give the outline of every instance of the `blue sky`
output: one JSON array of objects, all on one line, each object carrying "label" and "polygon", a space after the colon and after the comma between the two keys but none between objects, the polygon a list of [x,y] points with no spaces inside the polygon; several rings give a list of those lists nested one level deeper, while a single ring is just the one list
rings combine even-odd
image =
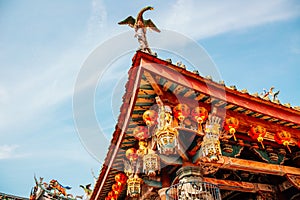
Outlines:
[{"label": "blue sky", "polygon": [[[105,140],[98,143],[96,139],[77,133],[73,115],[72,100],[77,77],[84,62],[93,51],[105,41],[129,30],[128,26],[118,26],[117,22],[131,15],[135,16],[142,7],[152,4],[156,10],[145,13],[145,18],[151,18],[160,29],[176,31],[196,41],[207,51],[216,65],[222,78],[227,85],[235,85],[240,89],[246,88],[252,93],[274,86],[276,90],[280,90],[279,99],[282,103],[290,103],[295,106],[300,106],[300,83],[299,78],[300,68],[300,4],[297,0],[285,1],[281,0],[263,1],[256,0],[248,2],[233,0],[224,2],[214,1],[179,0],[175,1],[96,1],[78,0],[75,4],[73,0],[29,1],[0,0],[0,169],[0,191],[21,196],[28,196],[31,188],[34,184],[33,175],[42,176],[47,182],[54,177],[63,184],[72,186],[71,194],[83,194],[78,185],[93,183],[92,168],[97,175],[102,164],[101,160],[105,156],[117,115],[125,81],[133,53],[122,56],[106,70],[103,84],[97,87],[95,112],[102,130],[105,134]],[[84,143],[91,139],[97,147],[92,150]],[[115,46],[107,50],[113,53]],[[131,38],[127,39],[134,41],[137,48],[137,42]],[[97,155],[91,156],[96,149]],[[150,31],[149,35],[158,34]]]}]

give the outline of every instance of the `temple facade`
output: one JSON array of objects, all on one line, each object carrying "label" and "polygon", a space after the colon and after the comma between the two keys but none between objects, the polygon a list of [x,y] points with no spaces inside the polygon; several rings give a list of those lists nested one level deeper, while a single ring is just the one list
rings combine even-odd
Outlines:
[{"label": "temple facade", "polygon": [[157,200],[174,199],[189,200],[193,199],[224,200],[242,199],[247,200],[288,200],[300,199],[300,108],[281,104],[272,90],[263,94],[249,94],[247,90],[238,90],[235,86],[228,87],[222,82],[216,82],[209,78],[202,77],[196,72],[192,72],[174,64],[169,60],[164,60],[138,50],[132,60],[132,65],[128,73],[128,80],[117,124],[103,165],[91,196],[91,200],[153,199]]}]

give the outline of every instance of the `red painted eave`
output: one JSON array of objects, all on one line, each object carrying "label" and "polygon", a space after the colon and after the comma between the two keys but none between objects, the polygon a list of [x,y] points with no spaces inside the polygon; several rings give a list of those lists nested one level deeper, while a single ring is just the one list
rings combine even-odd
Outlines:
[{"label": "red painted eave", "polygon": [[[204,78],[191,72],[162,60],[145,53],[138,52],[135,59],[138,60],[142,60],[140,64],[142,68],[151,72],[159,75],[184,86],[206,94],[219,99],[256,112],[296,124],[300,125],[300,112],[291,108],[285,107],[285,106],[268,101],[262,99],[251,95],[227,88],[220,84]],[[180,76],[177,75],[180,73]]]}]

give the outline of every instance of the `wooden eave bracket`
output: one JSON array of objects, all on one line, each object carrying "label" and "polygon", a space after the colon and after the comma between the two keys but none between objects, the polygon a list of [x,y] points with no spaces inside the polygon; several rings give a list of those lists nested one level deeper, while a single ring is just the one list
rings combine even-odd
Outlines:
[{"label": "wooden eave bracket", "polygon": [[[234,158],[230,157],[222,156],[221,160],[217,162],[211,162],[210,164],[220,168],[220,169],[235,170],[248,171],[246,172],[258,173],[274,175],[280,176],[295,177],[293,180],[296,181],[295,184],[297,183],[300,190],[300,169],[298,168],[293,167],[267,163],[249,160],[242,159],[238,158]],[[194,163],[201,165],[200,159],[196,159]]]},{"label": "wooden eave bracket", "polygon": [[[300,190],[300,175],[288,174],[286,174],[286,177],[291,184],[299,190]],[[300,169],[297,170],[300,171]]]}]

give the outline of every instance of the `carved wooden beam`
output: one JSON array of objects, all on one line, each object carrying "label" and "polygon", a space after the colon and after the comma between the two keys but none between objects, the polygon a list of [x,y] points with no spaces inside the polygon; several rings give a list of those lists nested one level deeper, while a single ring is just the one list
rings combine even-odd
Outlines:
[{"label": "carved wooden beam", "polygon": [[244,192],[248,192],[255,193],[259,191],[262,192],[271,192],[271,193],[275,192],[275,187],[271,185],[267,184],[255,183],[246,182],[238,181],[225,180],[210,178],[206,177],[202,180],[205,182],[211,183],[217,185],[220,189],[227,190],[231,190]]},{"label": "carved wooden beam", "polygon": [[290,174],[286,174],[286,176],[289,182],[299,190],[300,190],[300,176]]},{"label": "carved wooden beam", "polygon": [[162,96],[164,93],[161,88],[159,84],[157,84],[157,82],[153,77],[148,71],[144,71],[144,75],[147,79],[157,95],[160,96]]},{"label": "carved wooden beam", "polygon": [[[218,99],[231,103],[235,105],[243,105],[244,108],[252,110],[258,113],[263,113],[269,116],[274,117],[281,120],[285,120],[292,123],[299,124],[300,118],[299,112],[285,107],[281,105],[274,104],[247,94],[243,94],[240,92],[226,88],[221,85],[195,75],[185,70],[181,69],[180,70],[176,67],[168,64],[156,58],[151,58],[145,54],[140,62],[140,66],[156,74],[158,74],[170,80],[180,84],[185,87],[187,87],[203,93]],[[162,69],[161,64],[169,66]],[[224,90],[227,93],[224,96]],[[152,60],[155,60],[155,64]],[[178,75],[180,72],[181,76]]]},{"label": "carved wooden beam", "polygon": [[279,185],[278,186],[278,187],[280,191],[281,192],[282,192],[294,186],[292,184],[291,182],[287,180],[287,181],[284,182]]},{"label": "carved wooden beam", "polygon": [[[247,172],[257,173],[268,174],[282,176],[289,174],[289,175],[300,176],[300,172],[299,168],[298,168],[287,166],[272,164],[261,162],[230,157],[222,156],[222,159],[216,163],[211,163],[209,164],[214,165],[222,169],[234,170],[249,171]],[[197,164],[201,165],[200,159],[196,160],[195,160]]]},{"label": "carved wooden beam", "polygon": [[[230,190],[244,192],[249,192],[253,193],[260,192],[265,192],[272,193],[276,192],[275,186],[267,184],[255,183],[239,181],[225,180],[218,179],[206,177],[205,178],[204,176],[203,181],[206,182],[217,185],[220,189],[225,190]],[[150,187],[153,187],[158,188],[162,187],[162,183],[159,181],[154,180],[144,179],[144,183]]]}]

